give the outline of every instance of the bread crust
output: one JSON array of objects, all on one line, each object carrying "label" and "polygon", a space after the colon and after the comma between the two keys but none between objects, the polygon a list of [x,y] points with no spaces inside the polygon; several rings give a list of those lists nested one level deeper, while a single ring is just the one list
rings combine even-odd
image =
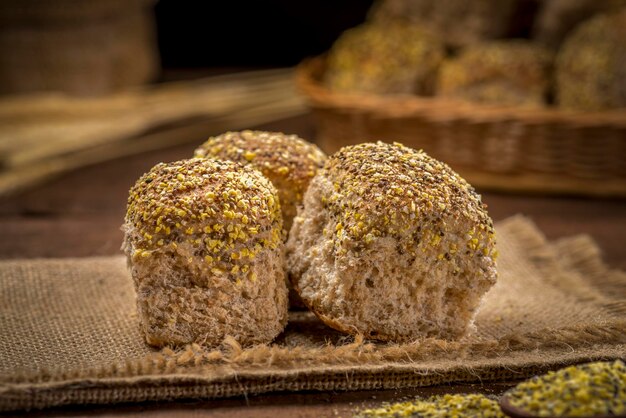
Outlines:
[{"label": "bread crust", "polygon": [[258,170],[263,174],[273,183],[277,190],[280,198],[285,231],[289,231],[291,224],[311,179],[323,165],[327,157],[317,146],[295,135],[288,135],[284,133],[246,130],[239,132],[229,132],[210,138],[194,151],[196,157],[220,158],[238,162],[245,165],[249,165]]},{"label": "bread crust", "polygon": [[278,195],[273,185],[258,171],[233,162],[198,158],[157,165],[139,179],[130,192],[124,227],[125,238],[123,246],[135,285],[141,326],[148,343],[157,346],[196,343],[212,346],[219,345],[228,334],[244,345],[269,342],[284,329],[287,318],[287,297],[282,220]]},{"label": "bread crust", "polygon": [[330,157],[326,165],[313,180],[304,200],[303,207],[295,219],[287,245],[287,264],[292,284],[304,302],[323,322],[340,331],[386,341],[406,341],[427,337],[457,339],[468,332],[483,295],[496,281],[495,259],[496,255],[493,225],[480,199],[471,186],[447,166],[424,154],[398,144],[379,143],[346,147]]}]

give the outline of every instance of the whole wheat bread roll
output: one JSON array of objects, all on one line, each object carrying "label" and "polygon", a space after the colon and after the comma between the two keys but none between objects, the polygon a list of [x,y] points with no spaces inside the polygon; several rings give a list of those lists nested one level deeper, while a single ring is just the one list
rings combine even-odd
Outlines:
[{"label": "whole wheat bread roll", "polygon": [[616,12],[600,14],[582,23],[567,36],[557,55],[555,73],[557,103],[561,108],[590,111],[603,111],[616,108],[626,108],[626,6]]},{"label": "whole wheat bread roll", "polygon": [[167,164],[161,163],[142,176],[131,189],[124,226],[125,238],[123,245],[136,289],[141,326],[148,344],[159,346],[196,342],[205,345],[218,345],[228,334],[244,345],[269,342],[284,329],[287,318],[287,296],[282,225],[279,200],[274,186],[258,171],[233,162],[204,159],[190,159]]},{"label": "whole wheat bread roll", "polygon": [[324,77],[324,84],[333,91],[352,93],[356,92],[378,94],[407,94],[432,95],[438,69],[445,55],[445,46],[438,36],[418,25],[396,22],[390,23],[382,22],[378,24],[364,24],[344,32],[334,44],[328,55],[328,62]]},{"label": "whole wheat bread roll", "polygon": [[493,105],[506,105],[526,107],[545,107],[550,83],[550,72],[552,64],[552,55],[550,51],[525,40],[500,40],[474,44],[462,50],[458,56],[446,60],[441,67],[438,79],[437,94],[440,96]]},{"label": "whole wheat bread roll", "polygon": [[294,286],[308,307],[324,322],[337,330],[381,340],[403,341],[426,337],[453,339],[461,337],[469,330],[483,295],[496,282],[495,241],[493,225],[479,196],[469,184],[447,166],[423,153],[396,143],[392,145],[379,142],[345,147],[330,157],[324,167],[312,181],[304,199],[304,206],[294,221],[287,244],[287,264]]},{"label": "whole wheat bread roll", "polygon": [[554,49],[558,49],[563,41],[574,28],[584,21],[599,13],[609,12],[626,6],[626,0],[543,0],[536,20],[533,29],[533,39],[540,43]]},{"label": "whole wheat bread roll", "polygon": [[288,231],[310,181],[326,160],[326,155],[316,146],[295,135],[289,135],[277,132],[270,132],[245,130],[241,132],[229,132],[210,138],[202,145],[195,150],[195,157],[203,157],[227,159],[251,166],[262,172],[274,185],[278,191],[280,199],[285,230]]},{"label": "whole wheat bread roll", "polygon": [[527,20],[526,14],[528,9],[527,0],[377,0],[373,5],[369,13],[368,19],[374,22],[384,22],[392,25],[398,22],[407,22],[414,25],[423,25],[441,35],[447,43],[458,47],[489,39],[501,38],[514,35],[519,24]]}]

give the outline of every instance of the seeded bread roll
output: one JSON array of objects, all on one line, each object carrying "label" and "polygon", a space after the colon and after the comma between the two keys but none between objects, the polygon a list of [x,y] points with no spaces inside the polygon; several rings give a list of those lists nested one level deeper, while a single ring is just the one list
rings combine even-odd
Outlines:
[{"label": "seeded bread roll", "polygon": [[601,111],[609,109],[626,107],[626,7],[618,12],[596,16],[578,26],[566,39],[557,56],[555,73],[557,102],[560,107],[571,109],[594,111]]},{"label": "seeded bread roll", "polygon": [[331,157],[312,182],[305,196],[303,208],[295,219],[287,245],[287,263],[295,288],[309,308],[325,323],[340,331],[386,341],[405,341],[425,337],[456,339],[468,333],[483,296],[496,280],[494,228],[480,197],[469,184],[447,166],[423,153],[396,143],[392,145],[379,142],[345,147]]},{"label": "seeded bread roll", "polygon": [[326,155],[316,146],[295,135],[288,135],[281,133],[245,130],[241,132],[228,132],[218,136],[210,138],[194,152],[196,157],[203,157],[227,159],[251,166],[262,172],[276,187],[280,200],[285,230],[289,231],[292,221],[296,214],[297,206],[301,204],[304,193],[317,170],[322,167],[326,159]]},{"label": "seeded bread roll", "polygon": [[377,0],[373,5],[369,13],[368,19],[375,22],[384,22],[390,25],[400,22],[408,22],[412,24],[425,26],[439,34],[445,39],[446,43],[456,46],[462,46],[488,39],[501,38],[514,35],[516,26],[526,20],[526,9],[524,0],[383,0]]},{"label": "seeded bread roll", "polygon": [[595,14],[615,10],[626,6],[626,0],[545,0],[541,2],[541,7],[533,28],[533,37],[536,41],[553,49],[557,49],[571,30],[581,23]]},{"label": "seeded bread roll", "polygon": [[160,163],[141,177],[130,191],[124,227],[125,237],[123,246],[135,285],[141,326],[147,342],[156,346],[185,344],[193,342],[211,346],[221,343],[225,336],[231,335],[242,345],[269,342],[284,329],[287,318],[287,296],[281,214],[278,196],[272,184],[258,171],[233,162],[204,159],[190,159],[167,164]]},{"label": "seeded bread roll", "polygon": [[523,40],[509,40],[507,41],[493,41],[469,46],[456,57],[445,61],[439,74],[438,87],[438,95],[480,103],[529,107],[541,107],[545,105],[550,82],[550,71],[553,55],[546,49]]},{"label": "seeded bread roll", "polygon": [[395,22],[391,24],[365,24],[344,32],[331,49],[328,59],[328,67],[325,73],[324,82],[331,90],[347,92],[359,92],[379,94],[408,94],[429,95],[433,93],[437,70],[445,54],[445,49],[442,41],[432,33],[414,25]]}]

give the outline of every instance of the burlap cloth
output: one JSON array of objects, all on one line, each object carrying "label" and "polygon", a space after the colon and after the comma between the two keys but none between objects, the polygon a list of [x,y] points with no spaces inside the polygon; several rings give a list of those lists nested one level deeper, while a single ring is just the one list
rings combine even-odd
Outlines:
[{"label": "burlap cloth", "polygon": [[624,357],[626,350],[626,273],[609,269],[600,261],[598,248],[588,236],[577,236],[549,244],[535,226],[526,218],[514,217],[497,224],[500,279],[486,298],[476,320],[477,332],[461,341],[453,342],[431,339],[403,345],[371,343],[358,338],[345,337],[324,326],[310,314],[293,312],[286,332],[272,345],[243,349],[227,339],[219,350],[209,351],[195,345],[176,350],[157,351],[145,345],[138,328],[133,287],[122,257],[5,261],[0,263],[0,412],[76,404],[104,404],[190,398],[210,399],[275,391],[373,389],[431,385],[446,382],[488,381],[525,377],[550,368],[582,361]]}]

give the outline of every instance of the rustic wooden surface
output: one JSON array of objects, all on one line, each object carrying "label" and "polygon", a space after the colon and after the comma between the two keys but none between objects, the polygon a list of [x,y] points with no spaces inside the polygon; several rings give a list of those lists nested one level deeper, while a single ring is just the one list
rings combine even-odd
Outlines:
[{"label": "rustic wooden surface", "polygon": [[[0,258],[66,257],[118,254],[122,236],[119,228],[122,222],[128,189],[138,177],[156,163],[189,157],[196,145],[215,132],[208,132],[193,143],[100,164],[70,173],[43,186],[0,201]],[[473,385],[449,385],[411,390],[366,392],[277,394],[209,402],[181,402],[98,408],[81,407],[36,413],[31,416],[96,416],[119,417],[135,416],[158,417],[200,416],[205,417],[247,416],[254,417],[303,417],[348,416],[356,408],[417,395],[458,392],[479,392],[497,394],[511,386],[512,381],[497,384]],[[626,247],[623,240],[626,235],[626,200],[611,200],[499,194],[486,192],[482,195],[492,216],[496,221],[518,213],[531,217],[550,239],[584,233],[591,235],[601,247],[605,261],[612,267],[626,269]],[[258,127],[262,129],[296,133],[306,138],[314,138],[313,123],[309,117],[298,117]]]}]

